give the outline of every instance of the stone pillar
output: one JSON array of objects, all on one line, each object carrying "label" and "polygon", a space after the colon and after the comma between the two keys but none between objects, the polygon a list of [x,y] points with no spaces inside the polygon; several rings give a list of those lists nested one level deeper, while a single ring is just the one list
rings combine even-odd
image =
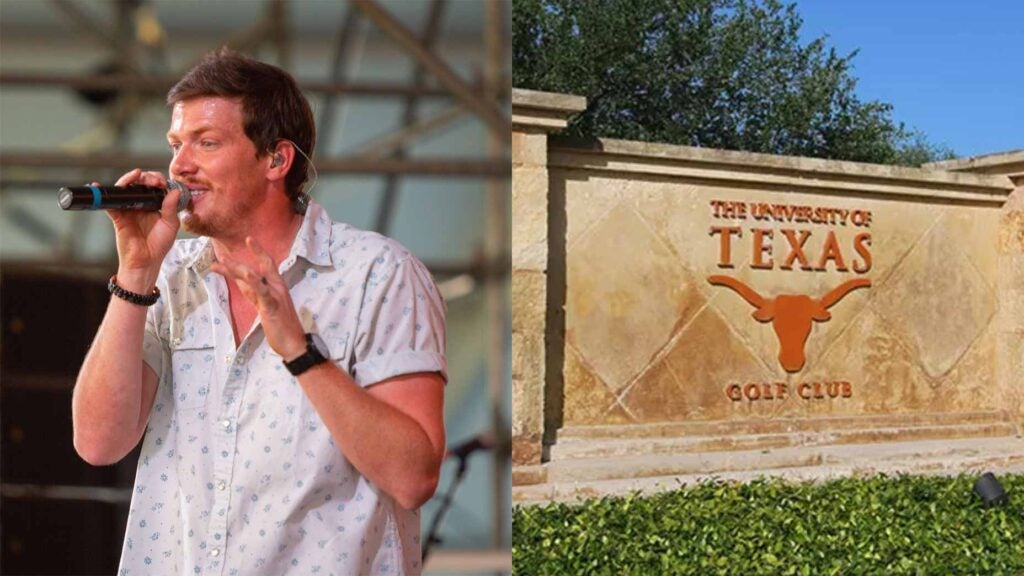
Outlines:
[{"label": "stone pillar", "polygon": [[565,128],[569,117],[585,108],[585,99],[576,96],[512,89],[512,280],[512,378],[513,394],[512,461],[515,466],[539,464],[541,459],[544,418],[545,361],[545,319],[547,303],[548,231],[548,194],[547,141],[548,135]]},{"label": "stone pillar", "polygon": [[1000,220],[998,255],[999,270],[998,283],[998,297],[1000,316],[997,350],[999,366],[997,372],[1007,394],[1007,405],[1015,410],[1019,426],[1024,430],[1024,173],[1013,179],[1017,187],[1003,208]]},{"label": "stone pillar", "polygon": [[1016,187],[1001,209],[996,250],[998,256],[997,299],[998,306],[997,335],[997,377],[1006,408],[1018,424],[1020,430],[1024,430],[1024,150],[932,163],[924,167],[959,172],[1007,176]]}]

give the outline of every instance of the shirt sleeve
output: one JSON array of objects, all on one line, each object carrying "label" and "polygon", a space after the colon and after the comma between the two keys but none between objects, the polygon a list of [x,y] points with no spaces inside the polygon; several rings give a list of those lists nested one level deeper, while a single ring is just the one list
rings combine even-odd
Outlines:
[{"label": "shirt sleeve", "polygon": [[161,338],[161,321],[163,309],[163,302],[158,300],[158,303],[150,307],[147,312],[143,343],[143,361],[157,374],[158,382],[163,380],[164,368],[170,361],[170,352],[167,338]]},{"label": "shirt sleeve", "polygon": [[445,305],[429,273],[423,264],[409,254],[401,258],[378,258],[369,272],[357,328],[351,374],[357,384],[364,387],[401,375],[422,372],[436,372],[447,382],[447,366],[445,356]]}]

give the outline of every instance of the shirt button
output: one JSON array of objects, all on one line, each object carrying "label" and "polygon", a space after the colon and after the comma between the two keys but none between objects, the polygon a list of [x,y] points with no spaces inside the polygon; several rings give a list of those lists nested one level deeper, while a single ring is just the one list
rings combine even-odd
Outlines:
[{"label": "shirt button", "polygon": [[180,346],[180,345],[182,341],[180,338],[175,338],[173,341],[173,343],[175,347]]},{"label": "shirt button", "polygon": [[215,557],[219,556],[220,552],[219,548],[213,548],[211,551],[211,555]]},{"label": "shirt button", "polygon": [[226,483],[222,481],[218,485],[218,490],[223,491],[226,489]]},{"label": "shirt button", "polygon": [[224,359],[226,364],[231,364],[231,356],[226,354]]},{"label": "shirt button", "polygon": [[221,422],[222,426],[226,429],[230,428],[230,420],[228,420],[226,419]]}]

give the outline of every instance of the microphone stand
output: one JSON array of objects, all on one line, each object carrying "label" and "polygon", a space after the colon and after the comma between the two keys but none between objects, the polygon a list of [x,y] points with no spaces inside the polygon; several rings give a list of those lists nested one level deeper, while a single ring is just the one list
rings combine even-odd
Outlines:
[{"label": "microphone stand", "polygon": [[428,533],[426,537],[421,560],[421,566],[425,566],[426,561],[433,545],[438,544],[442,541],[437,535],[439,531],[442,520],[453,503],[453,497],[456,490],[463,480],[468,467],[468,459],[472,451],[464,452],[457,451],[453,453],[458,459],[458,466],[455,477],[449,486],[444,496],[440,506],[431,523]]}]

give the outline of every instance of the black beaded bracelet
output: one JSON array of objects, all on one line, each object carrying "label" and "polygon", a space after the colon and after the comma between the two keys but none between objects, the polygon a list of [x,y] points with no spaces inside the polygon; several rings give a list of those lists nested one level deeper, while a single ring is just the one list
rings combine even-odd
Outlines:
[{"label": "black beaded bracelet", "polygon": [[149,295],[144,295],[128,291],[119,286],[116,282],[116,273],[108,283],[108,291],[112,294],[130,303],[142,306],[150,306],[154,304],[159,300],[160,292],[158,288],[154,287],[153,292]]}]

